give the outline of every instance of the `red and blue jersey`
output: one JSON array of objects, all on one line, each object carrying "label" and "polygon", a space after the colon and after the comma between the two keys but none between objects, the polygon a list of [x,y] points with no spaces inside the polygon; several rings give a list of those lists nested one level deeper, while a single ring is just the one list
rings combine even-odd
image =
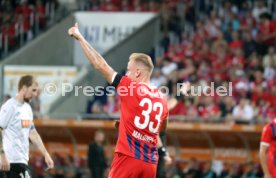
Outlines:
[{"label": "red and blue jersey", "polygon": [[168,116],[168,110],[165,96],[155,87],[150,86],[144,83],[138,83],[133,81],[125,76],[121,77],[115,76],[119,80],[116,88],[121,101],[121,113],[119,131],[119,135],[116,146],[115,152],[124,154],[131,157],[142,160],[148,163],[157,164],[158,159],[157,144],[157,138],[159,134],[162,124]]},{"label": "red and blue jersey", "polygon": [[263,128],[261,140],[261,144],[265,144],[265,145],[269,146],[267,156],[268,166],[270,171],[272,175],[272,177],[276,177],[276,120],[273,121],[269,123]]}]

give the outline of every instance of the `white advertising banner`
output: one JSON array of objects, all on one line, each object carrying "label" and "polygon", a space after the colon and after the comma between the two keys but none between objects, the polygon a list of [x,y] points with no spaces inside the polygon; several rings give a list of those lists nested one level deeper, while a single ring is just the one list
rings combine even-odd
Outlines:
[{"label": "white advertising banner", "polygon": [[9,95],[13,97],[16,95],[17,91],[18,83],[21,76],[26,75],[30,75],[34,76],[37,81],[39,85],[40,92],[38,97],[33,100],[40,103],[40,113],[45,114],[48,110],[49,107],[55,99],[61,95],[61,91],[62,83],[69,83],[74,84],[77,77],[77,67],[57,66],[15,66],[11,65],[4,67],[4,95]]},{"label": "white advertising banner", "polygon": [[[82,33],[87,41],[101,54],[107,51],[123,40],[131,34],[137,29],[141,27],[154,17],[157,14],[153,13],[142,13],[120,12],[76,12],[75,15],[76,22],[77,22],[81,33]],[[85,57],[81,49],[80,44],[76,41],[74,45],[74,61],[76,65],[89,64]]]}]

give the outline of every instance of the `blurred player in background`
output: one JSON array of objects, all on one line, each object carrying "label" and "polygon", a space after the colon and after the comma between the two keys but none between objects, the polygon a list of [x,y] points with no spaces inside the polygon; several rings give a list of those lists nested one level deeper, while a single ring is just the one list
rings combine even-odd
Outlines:
[{"label": "blurred player in background", "polygon": [[90,145],[89,143],[88,156],[88,166],[90,170],[92,177],[93,178],[102,178],[104,177],[104,173],[107,167],[107,163],[104,151],[103,143],[104,141],[104,133],[101,131],[96,131],[94,138],[94,140]]},{"label": "blurred player in background", "polygon": [[276,161],[275,163],[276,157],[276,119],[274,119],[274,120],[267,124],[266,125],[263,129],[262,134],[260,148],[260,159],[261,165],[263,169],[264,174],[264,178],[275,178],[276,176]]},{"label": "blurred player in background", "polygon": [[105,60],[84,38],[79,31],[77,25],[75,25],[68,30],[69,35],[73,36],[79,41],[83,51],[90,62],[103,76],[106,80],[116,88],[121,101],[121,114],[119,130],[119,135],[116,146],[114,158],[110,169],[109,178],[155,178],[158,158],[157,145],[159,132],[166,129],[168,112],[166,97],[155,87],[150,85],[150,79],[153,68],[153,64],[151,59],[149,56],[142,53],[133,53],[129,58],[126,76],[121,76],[108,65]]},{"label": "blurred player in background", "polygon": [[39,150],[43,155],[48,168],[53,168],[54,164],[41,139],[33,124],[33,113],[31,108],[29,104],[30,100],[37,95],[38,91],[38,85],[32,76],[28,75],[21,77],[18,86],[18,93],[15,98],[11,98],[5,102],[1,108],[0,115],[0,170],[5,172],[6,178],[31,178],[30,168],[28,167],[29,153],[29,139]]}]

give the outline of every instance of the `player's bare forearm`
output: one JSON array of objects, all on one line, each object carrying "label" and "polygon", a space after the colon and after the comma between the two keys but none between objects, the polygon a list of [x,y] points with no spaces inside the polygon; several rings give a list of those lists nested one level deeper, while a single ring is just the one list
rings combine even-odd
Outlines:
[{"label": "player's bare forearm", "polygon": [[0,154],[4,154],[5,153],[3,147],[3,141],[2,143],[3,138],[2,131],[4,129],[0,128]]},{"label": "player's bare forearm", "polygon": [[82,48],[86,56],[90,62],[97,70],[104,67],[108,65],[104,59],[84,38],[82,38],[79,40]]},{"label": "player's bare forearm", "polygon": [[30,133],[29,137],[31,141],[38,149],[45,157],[46,153],[47,155],[48,153],[44,145],[40,136],[36,130],[37,129],[32,129],[30,132]]},{"label": "player's bare forearm", "polygon": [[99,71],[108,82],[108,83],[112,83],[112,79],[113,75],[115,72],[107,63],[103,57],[87,42],[80,32],[76,23],[75,25],[68,30],[68,34],[71,36],[72,36],[78,40],[79,41],[83,51],[85,54],[90,63],[94,66],[95,69]]},{"label": "player's bare forearm", "polygon": [[112,83],[112,77],[115,71],[109,66],[105,60],[84,38],[83,37],[80,41],[79,39],[82,48],[86,56],[89,61],[97,71],[99,71],[108,82],[108,83]]},{"label": "player's bare forearm", "polygon": [[260,151],[259,155],[260,153],[260,161],[264,174],[269,174],[269,171],[267,163],[267,157],[266,155],[268,148],[267,146],[261,145]]},{"label": "player's bare forearm", "polygon": [[157,146],[158,148],[163,147],[163,143],[159,135],[158,134],[157,141]]},{"label": "player's bare forearm", "polygon": [[10,164],[6,156],[3,148],[3,144],[2,139],[3,139],[2,130],[4,129],[0,128],[0,171],[9,171],[10,169]]}]

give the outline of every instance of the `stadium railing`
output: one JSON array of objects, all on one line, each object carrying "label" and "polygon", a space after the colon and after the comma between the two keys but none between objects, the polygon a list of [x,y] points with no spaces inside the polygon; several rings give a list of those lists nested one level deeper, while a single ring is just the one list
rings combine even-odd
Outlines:
[{"label": "stadium railing", "polygon": [[[261,132],[264,125],[260,124],[255,125],[233,124],[225,123],[221,124],[211,123],[195,123],[169,122],[167,130],[167,137],[166,141],[170,153],[174,159],[184,160],[188,160],[192,157],[202,160],[224,160],[240,162],[258,161],[258,154]],[[62,150],[71,150],[69,154],[73,155],[77,155],[85,158],[87,145],[93,138],[95,131],[100,130],[104,131],[106,139],[109,155],[113,155],[114,148],[117,139],[118,131],[114,126],[114,121],[108,120],[87,120],[79,121],[74,118],[67,120],[58,120],[54,118],[49,119],[43,119],[35,120],[36,127],[51,152],[62,152]]]}]

